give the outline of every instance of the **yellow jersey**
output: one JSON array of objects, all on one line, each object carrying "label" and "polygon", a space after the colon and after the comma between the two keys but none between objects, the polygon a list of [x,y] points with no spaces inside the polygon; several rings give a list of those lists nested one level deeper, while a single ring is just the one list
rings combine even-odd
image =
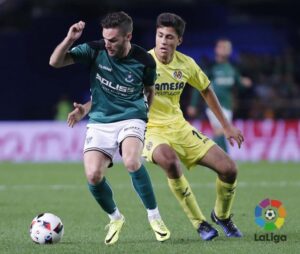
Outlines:
[{"label": "yellow jersey", "polygon": [[148,127],[155,126],[161,126],[171,124],[180,121],[185,121],[183,114],[180,108],[180,97],[186,84],[188,84],[201,91],[207,88],[210,82],[208,78],[192,58],[175,50],[173,60],[168,64],[164,64],[159,61],[156,56],[153,49],[149,51],[155,60],[157,67],[157,78],[155,84],[155,95],[149,113]]}]

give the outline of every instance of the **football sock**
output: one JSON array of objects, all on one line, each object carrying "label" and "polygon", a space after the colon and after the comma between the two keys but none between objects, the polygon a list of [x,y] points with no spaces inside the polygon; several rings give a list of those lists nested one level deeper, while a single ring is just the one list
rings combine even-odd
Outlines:
[{"label": "football sock", "polygon": [[224,135],[217,135],[219,136],[214,136],[213,140],[214,140],[219,147],[220,147],[226,152],[228,151],[227,146],[226,140]]},{"label": "football sock", "polygon": [[168,177],[168,184],[172,192],[175,196],[176,197],[187,216],[195,228],[198,229],[200,223],[201,223],[206,220],[200,208],[188,182],[184,176],[183,174],[180,178],[176,179],[169,179]]},{"label": "football sock", "polygon": [[138,170],[134,172],[130,172],[130,174],[134,188],[141,199],[146,209],[155,209],[157,206],[155,197],[150,178],[147,171],[143,165],[141,165],[141,166]]},{"label": "football sock", "polygon": [[114,221],[115,220],[119,220],[123,217],[122,216],[118,208],[116,208],[116,209],[112,214],[108,214],[109,218]]},{"label": "football sock", "polygon": [[226,183],[217,178],[216,183],[216,190],[217,196],[214,210],[216,215],[220,219],[225,219],[229,218],[231,209],[233,202],[235,194],[235,189],[237,185],[237,181],[231,184],[232,183]]},{"label": "football sock", "polygon": [[150,221],[154,220],[155,219],[161,219],[161,217],[158,209],[157,207],[154,209],[147,209],[148,219]]},{"label": "football sock", "polygon": [[111,214],[113,214],[114,213],[116,209],[116,205],[113,199],[113,194],[112,190],[107,181],[105,177],[104,177],[101,182],[100,182],[95,185],[88,183],[88,186],[90,191],[98,203],[106,213]]}]

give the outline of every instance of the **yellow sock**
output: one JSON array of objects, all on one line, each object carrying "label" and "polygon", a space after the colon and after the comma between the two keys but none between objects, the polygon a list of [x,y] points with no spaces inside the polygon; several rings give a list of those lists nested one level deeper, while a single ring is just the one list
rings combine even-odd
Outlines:
[{"label": "yellow sock", "polygon": [[187,216],[195,228],[198,229],[200,223],[201,223],[206,220],[199,207],[195,197],[188,182],[184,176],[183,174],[180,178],[176,179],[169,179],[168,177],[168,184],[171,190],[180,204]]},{"label": "yellow sock", "polygon": [[235,194],[235,189],[237,185],[237,181],[231,184],[230,183],[226,183],[217,178],[216,183],[216,190],[217,196],[214,210],[217,217],[221,219],[225,219],[229,218]]}]

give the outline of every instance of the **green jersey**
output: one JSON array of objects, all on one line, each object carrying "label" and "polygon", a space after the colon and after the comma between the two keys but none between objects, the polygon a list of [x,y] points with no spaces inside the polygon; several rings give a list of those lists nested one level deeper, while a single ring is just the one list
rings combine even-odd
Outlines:
[{"label": "green jersey", "polygon": [[[240,76],[238,72],[228,61],[224,63],[217,63],[213,65],[211,69],[207,73],[207,74],[211,82],[212,87],[217,96],[221,106],[227,109],[232,110],[233,104],[233,89],[235,85],[240,86]],[[191,104],[195,106],[199,98],[199,92],[194,89],[192,97],[192,102]]]},{"label": "green jersey", "polygon": [[69,52],[75,62],[80,62],[89,65],[90,69],[90,80],[92,104],[89,116],[89,123],[108,123],[130,119],[139,119],[147,121],[147,116],[148,106],[144,94],[144,85],[149,86],[153,86],[156,78],[156,65],[154,60],[150,54],[142,48],[136,45],[132,44],[129,54],[123,58],[110,57],[105,48],[104,40],[81,44],[75,47]]}]

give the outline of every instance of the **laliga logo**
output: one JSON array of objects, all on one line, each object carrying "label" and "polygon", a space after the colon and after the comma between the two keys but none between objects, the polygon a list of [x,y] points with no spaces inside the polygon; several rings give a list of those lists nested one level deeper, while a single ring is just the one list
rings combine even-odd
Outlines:
[{"label": "laliga logo", "polygon": [[263,228],[268,231],[274,230],[275,229],[279,229],[283,226],[284,222],[284,218],[286,217],[286,211],[282,204],[279,200],[275,200],[265,199],[260,202],[259,205],[256,206],[255,211],[255,221],[257,225]]},{"label": "laliga logo", "polygon": [[[286,215],[286,211],[282,204],[282,202],[278,200],[272,200],[268,198],[267,198],[263,200],[255,207],[255,223],[260,227],[267,231],[272,231],[278,229],[279,229],[283,226],[285,219]],[[271,233],[270,234],[266,233],[267,234],[259,235],[255,234],[254,239],[256,241],[272,241],[276,243],[287,240],[287,236],[285,235],[279,235]]]}]

